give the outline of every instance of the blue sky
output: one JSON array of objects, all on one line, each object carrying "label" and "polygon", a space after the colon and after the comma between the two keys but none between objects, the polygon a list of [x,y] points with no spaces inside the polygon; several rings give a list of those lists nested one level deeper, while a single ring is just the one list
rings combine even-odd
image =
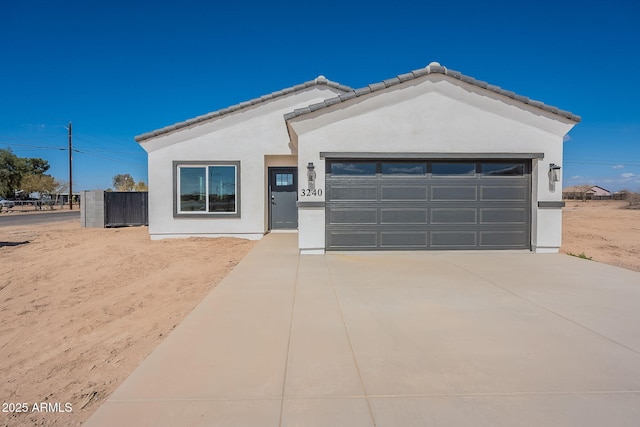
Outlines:
[{"label": "blue sky", "polygon": [[640,192],[640,52],[640,4],[637,0],[529,1],[384,2],[333,0],[319,2],[255,1],[60,1],[0,0],[0,148],[10,147],[18,156],[46,158],[51,165],[50,173],[60,180],[68,180],[67,123],[73,121],[74,149],[74,190],[110,188],[113,175],[129,172],[135,179],[147,181],[146,154],[132,138],[137,135],[325,75],[329,79],[357,88],[437,62],[451,69],[582,116],[583,120],[572,130],[565,145],[564,186],[591,182],[612,190],[627,188]]}]

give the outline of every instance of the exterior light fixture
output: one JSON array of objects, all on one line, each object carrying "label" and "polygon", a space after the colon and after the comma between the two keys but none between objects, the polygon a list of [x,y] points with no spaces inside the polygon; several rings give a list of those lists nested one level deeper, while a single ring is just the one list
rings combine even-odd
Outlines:
[{"label": "exterior light fixture", "polygon": [[311,190],[315,190],[315,180],[316,176],[315,167],[313,163],[309,161],[307,168],[307,173],[308,189]]},{"label": "exterior light fixture", "polygon": [[560,178],[560,172],[561,166],[551,163],[549,166],[549,179],[551,183],[559,182]]}]

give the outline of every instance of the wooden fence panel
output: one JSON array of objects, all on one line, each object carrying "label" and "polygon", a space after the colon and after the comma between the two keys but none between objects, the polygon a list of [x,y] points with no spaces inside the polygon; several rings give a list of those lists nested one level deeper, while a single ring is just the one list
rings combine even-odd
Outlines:
[{"label": "wooden fence panel", "polygon": [[148,225],[148,192],[104,192],[105,208],[105,227],[114,227],[139,225]]}]

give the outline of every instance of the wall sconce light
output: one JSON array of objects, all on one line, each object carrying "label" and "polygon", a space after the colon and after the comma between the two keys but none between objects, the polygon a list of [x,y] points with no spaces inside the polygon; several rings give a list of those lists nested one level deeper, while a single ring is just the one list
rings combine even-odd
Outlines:
[{"label": "wall sconce light", "polygon": [[551,183],[559,182],[560,178],[560,172],[561,166],[551,163],[549,166],[549,179]]},{"label": "wall sconce light", "polygon": [[307,168],[307,173],[308,189],[311,190],[315,190],[315,180],[316,176],[315,167],[313,163],[309,161]]}]

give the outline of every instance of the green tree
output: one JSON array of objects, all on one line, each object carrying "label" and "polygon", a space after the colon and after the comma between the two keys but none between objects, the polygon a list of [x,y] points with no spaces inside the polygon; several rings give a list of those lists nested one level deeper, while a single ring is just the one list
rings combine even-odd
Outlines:
[{"label": "green tree", "polygon": [[130,174],[119,174],[113,177],[113,186],[115,189],[115,191],[132,191],[135,187],[135,182]]},{"label": "green tree", "polygon": [[14,198],[15,191],[19,186],[23,172],[23,165],[21,159],[14,155],[10,149],[0,149],[0,196],[5,197]]},{"label": "green tree", "polygon": [[50,167],[48,161],[40,158],[24,158],[24,173],[27,174],[41,175],[48,171]]},{"label": "green tree", "polygon": [[[50,167],[47,160],[39,158],[22,158],[18,157],[9,149],[0,149],[0,196],[14,198],[16,190],[22,190],[26,192],[28,191],[21,187],[21,183],[26,176],[32,175],[36,176],[43,175]],[[33,178],[28,181],[34,183]]]}]

